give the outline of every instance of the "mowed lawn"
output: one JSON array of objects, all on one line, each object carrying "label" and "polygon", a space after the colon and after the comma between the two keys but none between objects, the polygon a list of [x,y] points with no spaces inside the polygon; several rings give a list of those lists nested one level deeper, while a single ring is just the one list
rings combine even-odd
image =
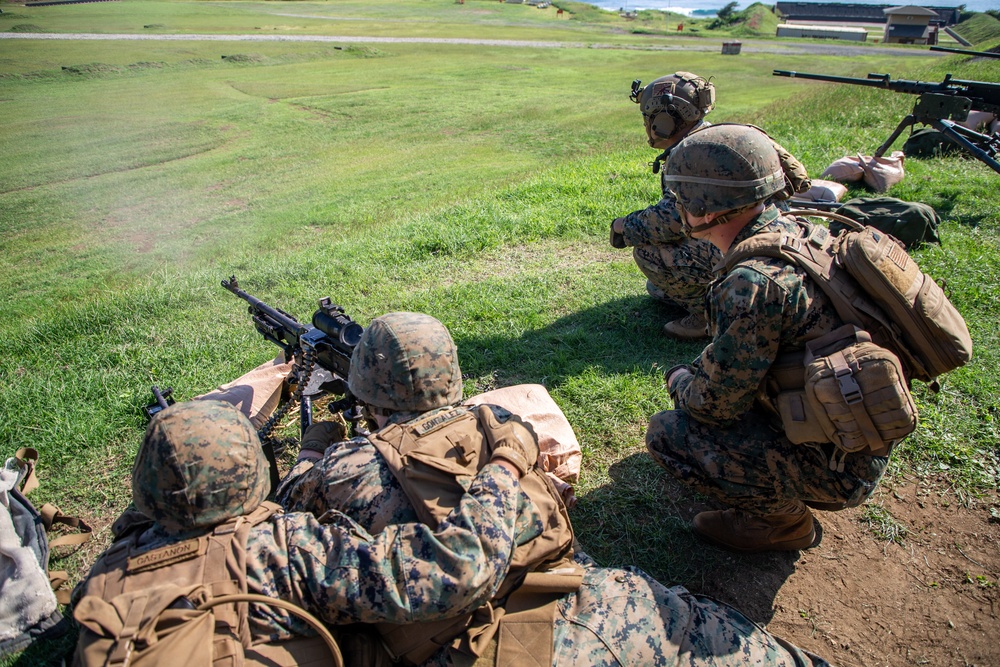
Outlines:
[{"label": "mowed lawn", "polygon": [[[80,575],[109,536],[107,526],[129,501],[129,470],[144,429],[150,385],[171,386],[179,400],[206,392],[272,356],[276,351],[255,333],[242,303],[219,286],[232,273],[246,290],[306,321],[322,296],[330,296],[362,324],[389,310],[427,311],[448,324],[459,346],[467,393],[520,382],[544,383],[569,416],[586,454],[573,517],[582,542],[605,565],[635,562],[672,583],[694,583],[715,556],[661,548],[689,530],[658,499],[663,475],[642,453],[647,416],[669,406],[661,371],[696,356],[699,345],[665,340],[659,333],[666,313],[650,302],[629,253],[607,245],[610,220],[654,202],[660,194],[637,107],[628,100],[629,83],[685,69],[713,78],[720,99],[711,121],[750,121],[763,127],[818,175],[836,157],[875,150],[913,103],[912,96],[772,77],[772,68],[861,76],[873,70],[911,79],[938,80],[948,71],[958,78],[997,80],[995,64],[899,55],[872,48],[872,55],[848,57],[746,52],[738,56],[659,48],[690,43],[628,33],[615,23],[576,25],[533,8],[484,2],[256,3],[126,2],[44,8],[3,7],[0,26],[35,25],[45,32],[244,33],[293,24],[287,14],[311,15],[294,34],[424,35],[582,42],[580,47],[544,48],[445,44],[0,40],[0,437],[7,455],[26,445],[40,450],[42,486],[36,495],[96,524],[98,545],[59,563]],[[888,194],[933,204],[944,217],[943,243],[914,253],[923,268],[943,283],[967,319],[977,347],[973,363],[946,376],[940,394],[916,387],[922,427],[900,450],[892,470],[945,480],[966,503],[996,497],[999,383],[996,322],[1000,312],[999,176],[974,160],[956,157],[933,161],[907,160],[907,178]],[[630,485],[613,483],[623,465],[630,470]],[[646,534],[640,545],[620,539],[636,531]],[[589,48],[595,40],[621,48]]]}]

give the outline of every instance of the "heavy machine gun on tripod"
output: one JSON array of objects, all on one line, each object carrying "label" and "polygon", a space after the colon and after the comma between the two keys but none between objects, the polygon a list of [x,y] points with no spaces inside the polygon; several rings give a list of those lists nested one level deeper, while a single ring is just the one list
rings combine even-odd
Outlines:
[{"label": "heavy machine gun on tripod", "polygon": [[905,116],[889,137],[873,154],[878,158],[886,153],[905,128],[920,124],[929,125],[999,174],[1000,164],[996,159],[1000,153],[1000,135],[976,132],[958,124],[968,118],[970,111],[983,111],[1000,116],[1000,83],[953,79],[950,73],[939,83],[897,79],[893,80],[889,74],[869,74],[866,79],[780,70],[774,70],[772,75],[824,81],[879,88],[919,96],[911,113]]}]

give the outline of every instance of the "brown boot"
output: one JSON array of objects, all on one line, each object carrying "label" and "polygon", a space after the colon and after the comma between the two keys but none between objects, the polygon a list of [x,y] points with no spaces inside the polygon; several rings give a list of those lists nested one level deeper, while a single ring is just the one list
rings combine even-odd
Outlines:
[{"label": "brown boot", "polygon": [[707,321],[704,315],[693,314],[689,314],[684,317],[667,323],[663,328],[663,333],[667,336],[680,339],[690,340],[706,338],[708,336],[707,325]]},{"label": "brown boot", "polygon": [[701,512],[694,517],[693,524],[694,531],[707,541],[727,549],[742,552],[791,551],[809,548],[815,540],[815,530],[812,516],[808,508],[800,503],[796,503],[783,512],[760,516],[737,509]]}]

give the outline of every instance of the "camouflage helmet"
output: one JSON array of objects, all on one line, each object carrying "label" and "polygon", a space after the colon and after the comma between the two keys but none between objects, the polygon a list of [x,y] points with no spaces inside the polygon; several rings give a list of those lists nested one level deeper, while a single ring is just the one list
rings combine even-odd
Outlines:
[{"label": "camouflage helmet", "polygon": [[682,140],[670,153],[662,179],[673,192],[684,209],[695,216],[738,209],[764,200],[785,187],[785,177],[778,154],[771,139],[762,131],[751,126],[732,124],[719,124],[700,129]]},{"label": "camouflage helmet", "polygon": [[353,352],[348,380],[349,389],[353,395],[368,405],[392,411],[421,412],[457,403],[461,399],[463,385],[455,345],[448,331],[443,324],[433,317],[420,313],[396,312],[374,319],[365,330]]},{"label": "camouflage helmet", "polygon": [[269,466],[256,432],[250,422],[234,405],[220,401],[196,400],[176,404],[156,414],[151,421],[135,461],[132,478],[133,500],[139,510],[172,534],[184,533],[217,525],[229,519],[250,513],[265,500],[270,487]]},{"label": "camouflage helmet", "polygon": [[651,146],[681,136],[699,124],[714,107],[715,101],[715,86],[704,78],[688,72],[677,72],[671,75],[661,77],[642,88],[639,80],[633,81],[630,99],[639,105],[644,121]]}]

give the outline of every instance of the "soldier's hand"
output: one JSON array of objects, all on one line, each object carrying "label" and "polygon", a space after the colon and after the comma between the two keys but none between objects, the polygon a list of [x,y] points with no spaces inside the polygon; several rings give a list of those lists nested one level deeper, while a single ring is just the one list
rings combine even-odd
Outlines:
[{"label": "soldier's hand", "polygon": [[624,228],[624,218],[617,218],[611,223],[610,240],[610,246],[621,249],[627,247],[623,234]]},{"label": "soldier's hand", "polygon": [[300,447],[301,450],[312,450],[322,454],[332,444],[346,439],[347,433],[346,425],[338,421],[323,421],[314,423],[308,427],[303,435]]},{"label": "soldier's hand", "polygon": [[522,476],[536,463],[539,455],[539,448],[536,437],[525,425],[513,417],[504,423],[500,423],[488,405],[480,405],[479,410],[479,420],[485,431],[491,450],[491,460],[500,459],[507,461],[516,467]]}]

